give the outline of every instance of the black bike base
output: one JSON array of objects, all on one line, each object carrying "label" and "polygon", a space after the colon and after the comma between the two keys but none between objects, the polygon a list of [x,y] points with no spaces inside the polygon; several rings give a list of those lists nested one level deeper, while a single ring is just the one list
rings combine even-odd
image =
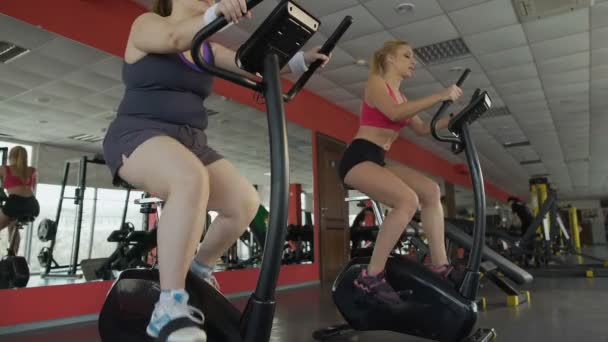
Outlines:
[{"label": "black bike base", "polygon": [[[341,324],[318,330],[313,333],[313,338],[318,341],[324,341],[343,336],[352,334],[356,332],[350,325],[346,324]],[[485,342],[496,341],[497,335],[494,329],[478,329],[474,334],[466,338],[461,342]]]},{"label": "black bike base", "polygon": [[494,329],[478,329],[474,334],[464,340],[463,342],[486,342],[495,341],[497,337],[497,335]]}]

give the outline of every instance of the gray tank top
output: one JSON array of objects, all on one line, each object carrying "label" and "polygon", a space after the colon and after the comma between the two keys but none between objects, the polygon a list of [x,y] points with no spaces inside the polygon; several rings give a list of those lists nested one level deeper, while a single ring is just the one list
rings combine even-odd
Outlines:
[{"label": "gray tank top", "polygon": [[[125,115],[176,124],[187,125],[204,130],[207,126],[208,118],[204,105],[204,101],[212,91],[213,77],[199,68],[180,53],[178,54],[149,54],[133,64],[123,62],[122,77],[126,87],[126,91],[118,109],[118,115]],[[205,60],[209,63],[213,63],[213,56],[209,43],[203,45]]]}]

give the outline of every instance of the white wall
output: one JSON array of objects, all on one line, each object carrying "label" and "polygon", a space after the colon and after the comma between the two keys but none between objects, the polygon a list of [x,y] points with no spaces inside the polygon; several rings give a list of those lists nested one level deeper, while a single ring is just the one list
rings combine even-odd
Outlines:
[{"label": "white wall", "polygon": [[[60,185],[62,181],[66,159],[67,160],[75,159],[76,161],[84,156],[93,157],[93,153],[39,144],[37,149],[37,161],[34,163],[38,170],[38,182],[41,183]],[[87,163],[87,170],[86,185],[92,187],[113,188],[111,176],[109,169],[106,165],[100,165]],[[78,173],[78,163],[71,163],[69,175],[68,185],[76,185]]]},{"label": "white wall", "polygon": [[566,207],[564,206],[570,205],[578,209],[589,209],[600,208],[600,201],[598,200],[558,200],[558,206],[561,207]]}]

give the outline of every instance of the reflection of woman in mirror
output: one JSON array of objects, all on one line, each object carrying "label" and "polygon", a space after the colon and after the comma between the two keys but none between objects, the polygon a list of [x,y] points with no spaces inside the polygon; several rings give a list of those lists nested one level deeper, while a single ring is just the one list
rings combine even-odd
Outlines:
[{"label": "reflection of woman in mirror", "polygon": [[[188,269],[217,288],[218,284],[212,274],[215,263],[228,248],[241,236],[256,213],[259,205],[258,195],[253,186],[233,165],[207,144],[206,130],[209,118],[203,104],[212,91],[213,77],[199,69],[193,62],[189,52],[194,34],[221,14],[232,23],[250,17],[244,0],[223,0],[217,3],[213,0],[155,0],[152,12],[140,15],[133,23],[126,47],[122,74],[126,89],[116,117],[109,127],[104,142],[104,156],[113,176],[115,184],[127,183],[163,198],[165,203],[158,227],[158,258],[161,292],[147,329],[149,336],[156,337],[167,323],[178,319],[187,326],[169,331],[169,341],[205,341],[206,335],[200,326],[201,319],[192,314],[196,309],[187,305],[188,295],[184,289]],[[235,63],[235,51],[214,42],[205,42],[201,49],[203,59],[221,68],[246,75]],[[319,47],[296,54],[284,71],[301,73],[307,69],[307,65],[318,59],[328,61],[327,57],[318,53]],[[197,253],[197,247],[203,231],[206,210],[216,211],[218,215],[213,221]]]},{"label": "reflection of woman in mirror", "polygon": [[21,146],[15,146],[9,151],[8,165],[0,167],[0,177],[2,180],[2,185],[8,195],[0,211],[0,231],[9,225],[9,236],[16,240],[11,244],[14,248],[12,252],[15,256],[19,250],[20,236],[18,229],[13,224],[17,219],[28,218],[36,218],[39,214],[39,203],[34,195],[34,191],[36,183],[36,169],[32,167],[28,167],[28,157],[26,149]]},{"label": "reflection of woman in mirror", "polygon": [[[452,270],[446,254],[444,235],[444,217],[442,205],[440,201],[441,192],[437,183],[425,176],[407,167],[398,165],[386,165],[385,154],[399,135],[401,129],[407,125],[419,134],[430,134],[430,125],[417,116],[422,112],[443,101],[450,100],[454,101],[462,95],[462,90],[454,85],[428,96],[413,100],[407,100],[400,90],[402,81],[412,76],[416,65],[412,47],[404,41],[389,41],[373,55],[370,73],[365,89],[359,130],[344,154],[339,167],[340,175],[344,183],[393,208],[381,226],[369,266],[363,270],[355,282],[356,287],[380,301],[389,304],[398,304],[403,301],[386,280],[384,272],[385,265],[390,253],[417,209],[421,206],[421,220],[431,249],[432,270],[443,276],[448,277]],[[440,120],[439,127],[446,127],[449,117]]]}]

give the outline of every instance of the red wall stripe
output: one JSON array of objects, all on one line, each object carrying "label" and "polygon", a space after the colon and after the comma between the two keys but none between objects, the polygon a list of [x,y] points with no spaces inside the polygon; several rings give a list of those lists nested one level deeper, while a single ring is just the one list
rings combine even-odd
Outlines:
[{"label": "red wall stripe", "polygon": [[[59,285],[9,290],[0,290],[0,327],[48,320],[65,318],[99,313],[112,282],[108,281],[75,284]],[[259,274],[259,269],[248,269],[235,271],[217,272],[216,276],[224,294],[231,294],[249,291],[254,288]],[[279,286],[298,284],[318,280],[318,271],[315,265],[288,265],[282,267],[279,279]]]}]

